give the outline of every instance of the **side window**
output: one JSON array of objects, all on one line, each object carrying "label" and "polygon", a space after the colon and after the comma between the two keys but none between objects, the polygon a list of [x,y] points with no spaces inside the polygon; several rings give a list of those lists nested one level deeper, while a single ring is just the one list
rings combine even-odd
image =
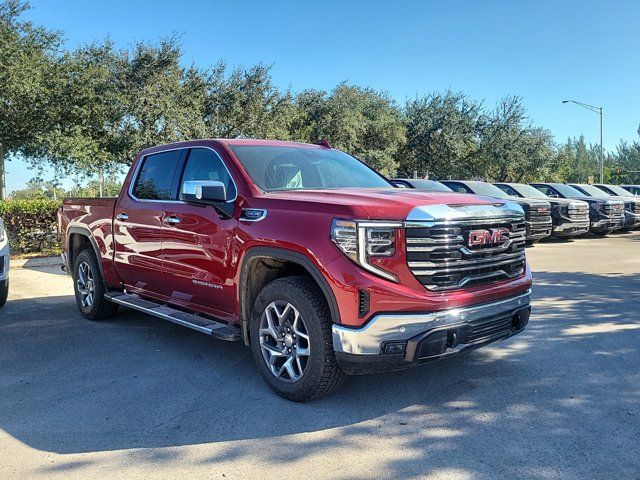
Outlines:
[{"label": "side window", "polygon": [[543,185],[532,185],[546,195],[549,196],[556,197],[558,196],[550,187]]},{"label": "side window", "polygon": [[498,185],[495,185],[507,194],[514,197],[518,197],[519,196],[517,192],[511,187],[507,185],[503,185],[502,184]]},{"label": "side window", "polygon": [[453,182],[448,182],[445,184],[455,192],[462,193],[473,193],[471,190],[464,185],[459,183]]},{"label": "side window", "polygon": [[227,198],[232,199],[236,197],[236,188],[228,171],[219,156],[211,150],[202,148],[193,148],[190,152],[184,171],[182,182],[194,180],[207,181],[220,181],[225,185],[227,193]]},{"label": "side window", "polygon": [[165,152],[146,156],[142,161],[143,162],[134,186],[133,193],[136,198],[144,200],[168,200],[172,198],[172,185],[175,171],[181,152],[179,149],[173,151]]}]

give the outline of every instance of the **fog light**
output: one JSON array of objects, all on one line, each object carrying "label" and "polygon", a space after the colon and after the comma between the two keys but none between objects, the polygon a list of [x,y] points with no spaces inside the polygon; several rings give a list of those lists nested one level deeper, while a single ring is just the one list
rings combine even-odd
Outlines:
[{"label": "fog light", "polygon": [[386,343],[383,348],[383,354],[403,354],[405,350],[405,344],[404,342],[398,343],[400,342],[397,342],[393,343]]}]

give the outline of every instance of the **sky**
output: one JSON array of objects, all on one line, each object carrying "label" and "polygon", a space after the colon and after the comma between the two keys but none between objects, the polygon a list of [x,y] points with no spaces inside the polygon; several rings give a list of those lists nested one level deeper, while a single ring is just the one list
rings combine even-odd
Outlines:
[{"label": "sky", "polygon": [[[67,49],[109,37],[120,47],[129,47],[139,40],[153,41],[179,33],[185,53],[183,63],[206,67],[224,59],[229,65],[251,66],[257,63],[272,64],[272,78],[278,86],[298,91],[307,88],[330,90],[342,81],[386,91],[400,103],[409,98],[447,89],[461,91],[491,107],[508,94],[521,96],[533,122],[550,130],[558,142],[583,133],[588,143],[599,143],[599,115],[572,104],[561,104],[564,98],[604,107],[604,148],[612,150],[621,139],[635,140],[640,120],[640,2],[636,0],[604,1],[585,0],[528,2],[519,0],[419,1],[298,1],[112,0],[103,3],[74,0],[29,0],[33,8],[24,16],[40,25],[63,31]],[[7,167],[8,191],[20,188],[34,175],[22,162],[11,160]]]}]

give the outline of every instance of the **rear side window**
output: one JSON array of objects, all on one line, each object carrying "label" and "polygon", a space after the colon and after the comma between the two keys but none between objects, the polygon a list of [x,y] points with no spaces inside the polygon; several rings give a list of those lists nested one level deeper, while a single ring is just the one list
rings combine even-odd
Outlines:
[{"label": "rear side window", "polygon": [[182,182],[198,180],[199,181],[220,181],[225,185],[228,199],[234,199],[236,196],[236,187],[227,169],[218,155],[214,152],[208,149],[200,148],[193,148],[190,152],[184,171]]},{"label": "rear side window", "polygon": [[133,193],[136,198],[144,200],[168,200],[172,199],[172,187],[175,171],[181,153],[180,149],[172,151],[155,154],[145,157],[134,186]]}]

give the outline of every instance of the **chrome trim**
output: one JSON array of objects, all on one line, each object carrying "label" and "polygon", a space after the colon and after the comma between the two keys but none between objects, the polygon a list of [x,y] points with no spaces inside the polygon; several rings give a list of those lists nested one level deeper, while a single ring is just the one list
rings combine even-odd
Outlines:
[{"label": "chrome trim", "polygon": [[332,328],[333,347],[335,352],[345,353],[357,355],[380,355],[383,343],[391,341],[404,341],[438,327],[458,325],[468,323],[478,319],[488,318],[512,311],[515,312],[531,304],[531,291],[529,290],[522,294],[505,300],[469,307],[452,309],[429,313],[377,314],[367,324],[360,328],[350,328],[346,326],[334,324]]},{"label": "chrome trim", "polygon": [[524,211],[521,206],[514,202],[510,201],[506,201],[487,205],[453,205],[441,204],[415,207],[409,213],[406,219],[407,226],[413,226],[414,223],[432,222],[445,225],[451,223],[463,221],[467,224],[473,222],[482,223],[489,219],[500,219],[506,221],[510,218],[517,220],[524,220]]},{"label": "chrome trim", "polygon": [[171,225],[175,225],[180,224],[181,220],[176,216],[168,216],[163,219],[163,223]]},{"label": "chrome trim", "polygon": [[120,221],[127,221],[129,218],[128,214],[123,212],[119,214],[115,216],[115,218]]},{"label": "chrome trim", "polygon": [[217,151],[210,147],[206,146],[187,146],[183,147],[170,148],[146,154],[139,160],[131,179],[127,193],[133,199],[139,202],[182,204],[186,204],[186,201],[169,199],[167,200],[139,199],[132,193],[139,174],[141,167],[148,156],[174,151],[181,150],[207,149],[212,151],[218,157],[225,168],[234,186],[236,194],[234,198],[226,201],[225,203],[232,203],[236,201],[238,196],[238,190],[236,182],[226,164]]},{"label": "chrome trim", "polygon": [[[264,209],[250,208],[243,208],[240,215],[240,219],[239,220],[243,222],[258,222],[264,219],[268,214],[268,210]],[[242,215],[247,211],[249,210],[254,211],[260,211],[261,213],[260,217],[254,218],[246,218]]]},{"label": "chrome trim", "polygon": [[[527,238],[527,224],[524,211],[520,205],[513,201],[499,204],[462,206],[438,205],[418,207],[411,211],[406,222],[406,252],[413,255],[411,260],[407,259],[407,265],[419,282],[428,290],[437,291],[460,289],[472,282],[486,280],[497,277],[508,279],[515,278],[523,274],[526,257],[524,251]],[[503,244],[481,249],[471,249],[466,245],[464,232],[478,226],[489,229],[492,224],[509,224],[509,234]],[[420,236],[420,232],[411,232],[412,228],[436,229],[438,234]],[[543,223],[544,228],[551,232],[552,224],[550,217],[548,222]]]},{"label": "chrome trim", "polygon": [[398,282],[398,278],[394,275],[384,270],[378,268],[372,265],[367,261],[366,242],[366,232],[367,228],[403,228],[403,222],[367,221],[356,221],[358,257],[358,262],[364,269],[381,277],[396,283]]}]

